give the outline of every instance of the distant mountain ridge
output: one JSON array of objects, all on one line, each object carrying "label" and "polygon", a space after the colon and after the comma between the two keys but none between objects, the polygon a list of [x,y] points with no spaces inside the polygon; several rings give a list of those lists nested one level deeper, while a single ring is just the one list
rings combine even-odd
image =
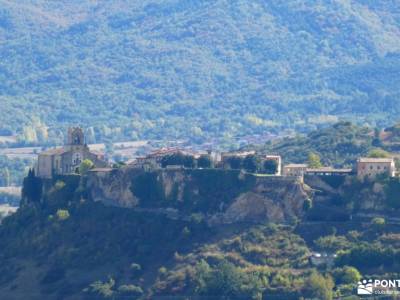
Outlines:
[{"label": "distant mountain ridge", "polygon": [[37,118],[52,129],[58,129],[72,123],[93,126],[98,138],[187,138],[197,141],[217,136],[229,138],[235,135],[255,134],[267,131],[276,132],[287,129],[304,131],[344,118],[371,125],[385,126],[396,121],[400,108],[399,94],[400,52],[400,3],[393,1],[352,0],[334,1],[223,1],[129,1],[16,1],[0,0],[0,131],[8,134],[20,132]]}]

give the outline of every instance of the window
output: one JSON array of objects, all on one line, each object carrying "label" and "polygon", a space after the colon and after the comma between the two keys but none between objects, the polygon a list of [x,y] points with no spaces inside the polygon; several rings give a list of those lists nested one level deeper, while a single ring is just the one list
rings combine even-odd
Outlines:
[{"label": "window", "polygon": [[79,165],[82,161],[80,153],[75,153],[73,156],[73,165]]}]

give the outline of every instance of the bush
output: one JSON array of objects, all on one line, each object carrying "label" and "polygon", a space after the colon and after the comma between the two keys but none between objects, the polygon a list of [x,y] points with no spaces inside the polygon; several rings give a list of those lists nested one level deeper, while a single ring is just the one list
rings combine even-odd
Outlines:
[{"label": "bush", "polygon": [[167,273],[168,272],[166,268],[164,267],[160,267],[158,271],[159,276],[165,276]]},{"label": "bush", "polygon": [[61,180],[57,180],[54,186],[55,190],[59,191],[60,190],[64,188],[65,186],[65,182]]},{"label": "bush", "polygon": [[321,300],[331,300],[333,297],[333,291],[334,283],[331,277],[327,276],[328,277],[325,277],[314,270],[306,281],[305,286],[305,295],[309,297],[314,298]]},{"label": "bush", "polygon": [[278,168],[278,164],[276,160],[270,159],[269,159],[265,161],[263,165],[264,171],[267,174],[276,174]]},{"label": "bush", "polygon": [[192,213],[190,217],[190,221],[196,224],[200,224],[204,219],[204,215],[201,213]]},{"label": "bush", "polygon": [[235,156],[231,156],[231,157],[226,158],[226,163],[229,165],[230,169],[241,169],[242,167],[243,159],[240,157]]},{"label": "bush", "polygon": [[383,229],[385,225],[385,223],[386,223],[384,218],[380,217],[376,217],[372,219],[371,224],[374,229],[379,231]]},{"label": "bush", "polygon": [[303,204],[303,210],[306,211],[310,210],[312,207],[312,200],[308,198],[308,199],[305,200]]},{"label": "bush", "polygon": [[130,266],[130,269],[135,272],[137,272],[141,271],[141,265],[140,265],[136,263],[132,263]]},{"label": "bush", "polygon": [[391,157],[390,153],[382,149],[378,148],[377,149],[373,149],[368,152],[367,156],[371,158],[387,158]]},{"label": "bush", "polygon": [[243,161],[243,167],[247,172],[251,172],[253,173],[257,172],[260,168],[260,162],[258,156],[254,155],[249,155],[245,157]]},{"label": "bush", "polygon": [[68,210],[58,209],[56,214],[58,219],[58,220],[62,221],[67,220],[70,216],[69,212]]},{"label": "bush", "polygon": [[212,296],[218,295],[222,299],[229,297],[233,298],[237,297],[250,298],[260,298],[262,291],[262,280],[257,276],[253,276],[252,274],[248,274],[242,271],[231,263],[224,260],[219,263],[216,267],[212,268],[203,259],[196,267],[196,271],[197,289],[201,295]]},{"label": "bush", "polygon": [[98,297],[106,298],[110,298],[113,296],[115,291],[113,289],[114,285],[115,287],[115,283],[114,279],[110,278],[108,282],[97,281],[93,283],[87,288],[83,291]]},{"label": "bush", "polygon": [[362,276],[356,268],[348,266],[344,266],[343,268],[338,268],[332,271],[336,284],[351,284],[356,283],[360,280]]},{"label": "bush", "polygon": [[197,166],[200,168],[211,168],[212,166],[212,162],[209,155],[202,155],[198,158],[197,162]]},{"label": "bush", "polygon": [[94,163],[90,160],[88,159],[84,159],[86,160],[83,160],[79,167],[79,173],[83,175],[87,173],[88,171],[94,167]]},{"label": "bush", "polygon": [[134,284],[131,284],[127,285],[122,285],[118,287],[118,292],[119,292],[125,295],[139,295],[143,294],[143,291],[141,287],[133,285]]},{"label": "bush", "polygon": [[339,250],[348,249],[350,246],[350,242],[345,238],[347,237],[341,236],[330,235],[328,236],[321,237],[314,241],[314,242],[317,247],[320,251],[335,252]]}]

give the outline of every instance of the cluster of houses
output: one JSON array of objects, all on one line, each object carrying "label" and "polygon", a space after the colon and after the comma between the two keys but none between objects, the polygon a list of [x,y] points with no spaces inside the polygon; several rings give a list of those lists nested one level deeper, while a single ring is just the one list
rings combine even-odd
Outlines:
[{"label": "cluster of houses", "polygon": [[[198,159],[202,156],[206,156],[213,167],[227,169],[232,168],[232,159],[244,159],[250,156],[255,156],[263,167],[267,161],[273,161],[276,167],[272,175],[279,176],[291,176],[318,175],[322,176],[345,175],[356,175],[360,177],[374,177],[381,174],[385,174],[393,178],[396,172],[394,158],[359,158],[354,169],[341,169],[328,167],[316,168],[310,168],[305,164],[289,164],[282,166],[282,158],[278,155],[265,155],[259,154],[254,151],[216,152],[212,151],[194,152],[177,148],[164,148],[155,151],[145,156],[137,158],[127,163],[128,167],[141,168],[148,170],[157,169],[162,167],[162,162],[165,157],[177,154],[188,156]],[[80,164],[87,159],[93,162],[95,168],[94,171],[99,170],[103,171],[112,169],[105,160],[103,154],[91,151],[85,142],[84,134],[82,129],[78,127],[69,128],[67,142],[63,147],[48,150],[39,154],[36,170],[38,176],[45,178],[50,178],[54,175],[58,175],[76,173],[79,169]],[[170,165],[166,168],[182,168],[182,165]]]}]

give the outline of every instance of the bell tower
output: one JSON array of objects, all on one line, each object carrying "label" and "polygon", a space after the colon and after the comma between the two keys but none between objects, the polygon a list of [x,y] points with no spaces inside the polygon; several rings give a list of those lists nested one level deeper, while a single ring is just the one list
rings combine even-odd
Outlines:
[{"label": "bell tower", "polygon": [[83,146],[85,143],[84,138],[84,134],[82,128],[78,127],[70,127],[68,130],[67,146]]}]

